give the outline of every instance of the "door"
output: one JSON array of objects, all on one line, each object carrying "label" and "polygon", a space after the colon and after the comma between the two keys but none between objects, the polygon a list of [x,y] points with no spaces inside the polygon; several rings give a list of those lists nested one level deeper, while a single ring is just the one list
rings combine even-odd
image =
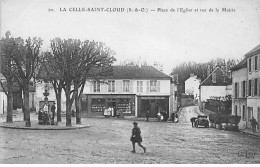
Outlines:
[{"label": "door", "polygon": [[251,128],[251,124],[250,120],[253,119],[251,117],[252,111],[252,107],[248,107],[247,116],[247,127],[250,128]]},{"label": "door", "polygon": [[260,107],[258,107],[258,111],[257,118],[258,126],[257,126],[259,130],[260,126],[259,123],[260,125]]},{"label": "door", "polygon": [[156,104],[154,100],[151,100],[150,107],[150,111],[151,109],[150,113],[151,117],[156,117],[157,113],[156,106]]}]

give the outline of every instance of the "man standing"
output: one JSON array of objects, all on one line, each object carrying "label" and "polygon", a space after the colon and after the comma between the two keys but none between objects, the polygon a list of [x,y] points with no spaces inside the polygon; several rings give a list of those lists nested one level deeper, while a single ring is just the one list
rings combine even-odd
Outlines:
[{"label": "man standing", "polygon": [[54,123],[55,113],[56,108],[55,105],[55,101],[51,107],[52,117],[53,118],[51,118]]},{"label": "man standing", "polygon": [[251,120],[252,131],[255,133],[256,133],[256,127],[258,124],[258,123],[253,116]]},{"label": "man standing", "polygon": [[134,127],[132,130],[132,135],[130,139],[130,140],[132,143],[133,147],[133,151],[130,152],[136,153],[135,152],[135,143],[138,143],[139,146],[143,148],[144,152],[145,153],[146,153],[146,149],[145,147],[141,145],[142,139],[141,134],[140,136],[141,132],[140,129],[137,125],[137,122],[135,122],[133,123]]},{"label": "man standing", "polygon": [[146,121],[148,122],[150,114],[149,109],[146,113]]},{"label": "man standing", "polygon": [[190,120],[192,124],[192,127],[196,126],[194,125],[195,121],[197,118],[196,117],[192,117]]}]

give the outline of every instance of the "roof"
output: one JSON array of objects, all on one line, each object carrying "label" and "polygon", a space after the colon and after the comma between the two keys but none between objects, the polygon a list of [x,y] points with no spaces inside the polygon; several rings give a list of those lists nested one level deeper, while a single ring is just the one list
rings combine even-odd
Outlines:
[{"label": "roof", "polygon": [[241,61],[235,66],[230,69],[231,71],[235,71],[243,68],[247,68],[247,58],[245,58]]},{"label": "roof", "polygon": [[245,57],[247,57],[247,58],[259,53],[260,53],[260,44],[254,48],[246,54],[245,53]]},{"label": "roof", "polygon": [[[199,85],[201,86],[225,86],[230,85],[232,81],[231,78],[230,78],[223,74],[225,73],[218,67]],[[212,80],[212,74],[215,73],[216,73],[216,83],[213,83]]]},{"label": "roof", "polygon": [[142,67],[136,66],[112,66],[113,70],[112,75],[108,77],[105,78],[110,79],[167,79],[171,80],[171,77],[167,75],[162,72],[151,66],[140,66]]}]

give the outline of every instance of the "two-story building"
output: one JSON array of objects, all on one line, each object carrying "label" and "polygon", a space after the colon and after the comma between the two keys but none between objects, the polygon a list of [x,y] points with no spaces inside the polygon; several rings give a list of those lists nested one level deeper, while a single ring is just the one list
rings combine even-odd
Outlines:
[{"label": "two-story building", "polygon": [[253,116],[259,123],[260,119],[260,59],[260,45],[257,46],[245,55],[245,57],[247,61],[247,72],[248,76],[247,85],[248,85],[247,90],[247,119],[250,120]]},{"label": "two-story building", "polygon": [[151,117],[156,117],[157,112],[166,111],[170,116],[170,112],[174,110],[173,104],[174,95],[172,86],[172,81],[171,77],[163,73],[155,68],[151,66],[113,66],[113,75],[110,76],[99,81],[88,79],[85,88],[82,95],[82,113],[98,113],[103,114],[105,107],[111,107],[124,113],[124,115],[140,117],[144,117],[148,109]]},{"label": "two-story building", "polygon": [[247,79],[248,81],[247,74],[248,73],[247,66],[247,60],[245,57],[244,59],[231,69],[232,73],[232,91],[233,89],[232,98],[232,115],[241,116],[241,119],[238,125],[239,127],[239,129],[243,129],[247,127],[248,122],[247,113],[246,114],[247,108]]},{"label": "two-story building", "polygon": [[198,78],[197,77],[196,75],[192,74],[190,74],[190,76],[185,82],[185,93],[190,95],[194,95],[194,98],[197,99],[199,98],[199,86],[201,82],[202,81]]}]

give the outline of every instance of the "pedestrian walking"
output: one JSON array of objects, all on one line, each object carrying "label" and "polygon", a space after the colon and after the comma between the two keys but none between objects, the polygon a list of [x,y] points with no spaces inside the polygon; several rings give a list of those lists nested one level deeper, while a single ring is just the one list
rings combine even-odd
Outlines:
[{"label": "pedestrian walking", "polygon": [[143,147],[144,153],[146,153],[146,149],[145,147],[141,145],[142,139],[141,135],[141,131],[139,127],[137,126],[138,124],[139,123],[135,122],[133,123],[134,127],[132,130],[132,134],[130,140],[132,142],[133,150],[131,152],[135,153],[136,152],[135,149],[135,143],[139,143],[138,144],[142,149]]},{"label": "pedestrian walking", "polygon": [[192,117],[190,120],[192,124],[192,127],[196,126],[194,125],[196,124],[194,124],[196,119],[198,119],[196,117]]},{"label": "pedestrian walking", "polygon": [[51,118],[54,123],[55,114],[56,106],[55,105],[55,101],[51,107],[52,117],[53,118]]},{"label": "pedestrian walking", "polygon": [[254,117],[251,117],[253,118],[249,121],[251,121],[252,131],[252,132],[256,133],[256,127],[258,124],[258,123]]},{"label": "pedestrian walking", "polygon": [[148,123],[150,114],[149,110],[146,112],[146,120]]}]

